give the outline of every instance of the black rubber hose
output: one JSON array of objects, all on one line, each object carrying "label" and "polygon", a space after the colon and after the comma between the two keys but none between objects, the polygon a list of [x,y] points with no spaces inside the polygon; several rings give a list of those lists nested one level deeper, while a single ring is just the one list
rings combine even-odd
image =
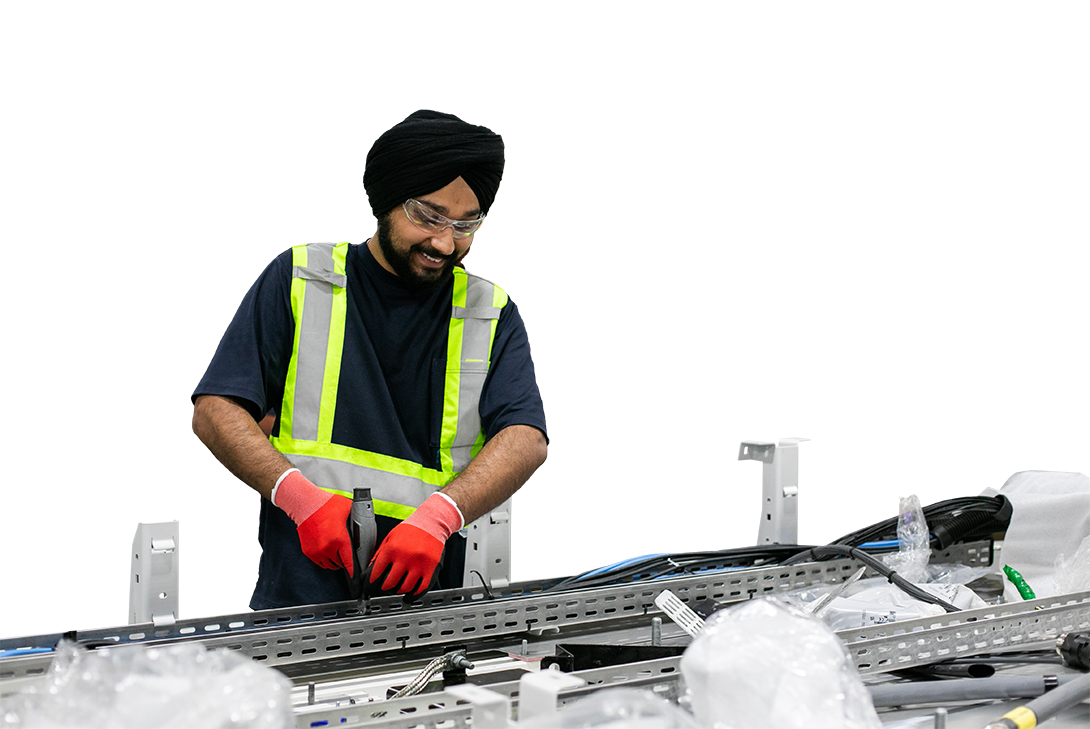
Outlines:
[{"label": "black rubber hose", "polygon": [[[1045,694],[1052,683],[1047,679],[1053,678],[1061,687],[1079,677],[1074,674],[1056,677],[1034,676],[1008,676],[977,679],[973,678],[905,683],[887,683],[868,686],[874,707],[883,707],[994,699],[1019,699],[1039,697]],[[1052,689],[1053,694],[1060,689]]]},{"label": "black rubber hose", "polygon": [[907,594],[920,601],[940,606],[948,612],[960,612],[959,608],[910,582],[890,568],[878,559],[862,550],[844,545],[827,545],[820,547],[812,547],[784,561],[785,566],[798,562],[834,556],[849,556],[872,568]]},{"label": "black rubber hose", "polygon": [[987,534],[997,531],[1003,531],[1007,528],[1012,510],[1009,500],[1002,496],[994,497],[1001,501],[995,513],[984,510],[968,510],[944,520],[938,520],[933,524],[929,524],[933,540],[933,546],[942,549],[970,537],[977,536],[982,526]]},{"label": "black rubber hose", "polygon": [[897,675],[909,678],[933,679],[940,678],[970,678],[977,679],[993,677],[996,669],[991,665],[981,662],[951,662],[935,664],[897,671],[893,672]]}]

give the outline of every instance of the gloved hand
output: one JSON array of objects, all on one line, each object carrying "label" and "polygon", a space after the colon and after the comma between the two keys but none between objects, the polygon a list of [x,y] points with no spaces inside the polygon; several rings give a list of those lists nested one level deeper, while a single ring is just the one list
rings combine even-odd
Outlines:
[{"label": "gloved hand", "polygon": [[302,549],[305,555],[321,567],[328,569],[346,568],[351,577],[353,572],[353,550],[346,523],[353,503],[350,499],[321,490],[307,479],[296,469],[291,469],[283,475],[273,493],[273,503],[280,508],[296,523]]},{"label": "gloved hand", "polygon": [[417,510],[388,534],[379,547],[372,561],[366,578],[371,592],[398,593],[418,597],[424,594],[432,585],[447,539],[464,525],[463,515],[452,500],[438,492],[428,498]]}]

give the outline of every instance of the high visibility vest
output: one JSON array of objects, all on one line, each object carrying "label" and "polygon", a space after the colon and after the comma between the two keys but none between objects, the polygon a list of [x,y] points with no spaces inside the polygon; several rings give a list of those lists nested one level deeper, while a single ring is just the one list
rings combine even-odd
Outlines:
[{"label": "high visibility vest", "polygon": [[484,445],[478,406],[488,370],[498,318],[508,299],[506,292],[490,282],[455,267],[451,315],[447,339],[447,358],[440,443],[440,470],[384,454],[366,451],[333,442],[332,435],[345,331],[347,296],[346,257],[349,243],[318,243],[293,247],[291,302],[294,321],[294,346],[287,373],[278,436],[270,438],[272,445],[321,489],[352,498],[353,487],[370,487],[376,514],[406,519],[424,500],[463,471]]}]

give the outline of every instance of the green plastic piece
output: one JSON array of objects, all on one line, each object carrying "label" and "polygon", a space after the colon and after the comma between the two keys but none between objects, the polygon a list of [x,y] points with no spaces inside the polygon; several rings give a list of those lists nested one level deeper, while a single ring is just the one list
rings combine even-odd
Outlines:
[{"label": "green plastic piece", "polygon": [[1036,596],[1034,592],[1019,572],[1007,565],[1004,565],[1003,570],[1007,577],[1017,590],[1021,597],[1025,600],[1034,600]]}]

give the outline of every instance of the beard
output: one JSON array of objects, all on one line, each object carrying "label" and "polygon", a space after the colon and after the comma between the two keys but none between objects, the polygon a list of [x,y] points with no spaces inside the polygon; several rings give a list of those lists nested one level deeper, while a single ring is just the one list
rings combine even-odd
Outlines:
[{"label": "beard", "polygon": [[[428,288],[446,279],[464,255],[460,257],[454,254],[446,256],[434,250],[431,246],[424,243],[410,244],[395,235],[390,222],[391,213],[379,218],[377,232],[378,244],[383,256],[400,279],[411,286],[418,288]],[[437,269],[416,269],[412,263],[412,256],[418,251],[438,259],[444,259],[444,265]]]}]

